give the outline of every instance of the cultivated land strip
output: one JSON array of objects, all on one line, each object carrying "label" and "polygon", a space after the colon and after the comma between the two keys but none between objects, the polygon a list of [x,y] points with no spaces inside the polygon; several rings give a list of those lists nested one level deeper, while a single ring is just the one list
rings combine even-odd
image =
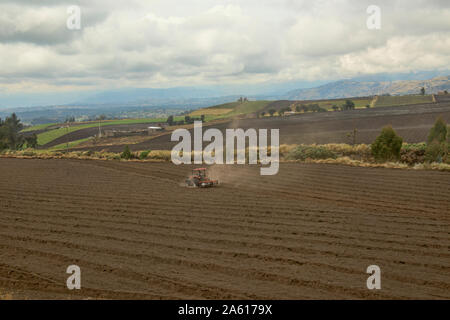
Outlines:
[{"label": "cultivated land strip", "polygon": [[[213,166],[209,172],[221,182],[220,187],[209,189],[184,188],[183,182],[192,167],[161,163],[137,163],[93,161],[0,159],[2,178],[0,182],[0,287],[12,292],[14,297],[39,298],[114,298],[134,299],[225,298],[252,299],[290,298],[294,299],[341,298],[373,299],[384,298],[450,298],[450,205],[448,197],[450,189],[450,174],[445,172],[428,172],[306,164],[281,164],[279,175],[271,177],[261,177],[257,166]],[[66,269],[72,263],[82,268],[82,290],[73,292],[65,289]],[[373,263],[382,268],[382,291],[366,290],[366,267]]]}]

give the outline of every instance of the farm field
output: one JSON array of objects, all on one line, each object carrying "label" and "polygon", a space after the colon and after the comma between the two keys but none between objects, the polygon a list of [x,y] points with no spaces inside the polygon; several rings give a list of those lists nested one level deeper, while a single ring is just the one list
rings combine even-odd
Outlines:
[{"label": "farm field", "polygon": [[[337,99],[333,100],[303,101],[290,101],[286,100],[272,101],[250,101],[242,103],[234,102],[196,110],[189,115],[195,117],[205,116],[205,121],[222,120],[232,121],[236,118],[242,119],[255,117],[255,113],[266,112],[271,109],[279,110],[294,104],[304,104],[317,103],[321,107],[331,111],[333,104],[342,105],[346,99]],[[27,134],[37,133],[39,148],[50,149],[55,149],[68,145],[72,148],[98,133],[98,122],[91,122],[87,123],[73,123],[67,128],[62,124],[47,124],[26,128],[23,132]],[[437,103],[431,104],[431,96],[394,96],[390,97],[379,97],[375,106],[384,106],[381,111],[373,109],[365,110],[366,105],[372,104],[370,98],[352,98],[358,111],[362,116],[375,114],[389,116],[391,114],[405,114],[404,108],[409,109],[414,113],[418,113],[416,109],[429,113],[433,109],[442,109],[442,105],[449,105],[449,101],[445,96],[437,97]],[[123,119],[123,120],[101,121],[102,130],[130,130],[143,129],[153,122],[166,122],[166,119]],[[309,113],[296,115],[312,121],[320,119],[344,119],[349,115],[348,111],[339,116],[334,112],[328,112],[324,114],[315,114]],[[338,132],[332,136],[328,135],[326,139],[318,141],[307,139],[307,143],[347,142],[345,137],[347,132]],[[175,121],[184,120],[183,116],[176,116]],[[352,131],[354,127],[342,129]],[[319,136],[325,133],[319,132]],[[270,118],[266,115],[265,119]]]},{"label": "farm field", "polygon": [[[91,126],[82,128],[78,128],[68,133],[59,136],[42,145],[43,148],[52,148],[56,146],[65,144],[68,142],[76,141],[89,138],[99,133],[99,131],[98,124],[96,128]],[[150,125],[147,123],[142,123],[140,124],[132,124],[110,125],[105,125],[101,127],[102,133],[106,130],[140,130],[147,129]],[[65,130],[63,129],[56,129],[59,130]]]},{"label": "farm field", "polygon": [[[73,141],[79,139],[72,139],[72,136],[79,136],[79,131],[83,130],[91,132],[98,132],[99,122],[95,121],[96,122],[80,123],[73,123],[68,126],[65,124],[49,124],[34,126],[25,129],[21,132],[30,134],[35,133],[37,134],[38,144],[45,147],[52,147],[58,144]],[[158,119],[130,119],[101,121],[100,124],[101,128],[112,130],[118,128],[130,127],[147,128],[149,124],[159,122],[165,122],[167,119]],[[88,138],[84,136],[83,138]]]},{"label": "farm field", "polygon": [[431,95],[405,95],[403,96],[379,96],[375,104],[376,108],[377,107],[398,106],[418,104],[431,103],[433,102],[432,97]]},{"label": "farm field", "polygon": [[[354,128],[358,129],[356,142],[371,144],[379,134],[382,128],[387,125],[392,125],[399,135],[403,137],[405,142],[414,143],[426,141],[430,129],[440,115],[445,121],[450,122],[450,103],[443,103],[434,105],[425,105],[363,109],[343,112],[311,113],[285,117],[267,117],[263,119],[236,119],[232,121],[210,126],[219,129],[224,133],[227,128],[280,129],[280,144],[305,144],[352,143],[352,139],[348,135]],[[177,142],[170,142],[170,134],[166,134],[135,144],[129,144],[131,151],[150,150],[170,150]],[[102,146],[100,141],[99,146],[84,147],[80,146],[79,150],[122,152],[126,144],[119,144]],[[194,132],[190,129],[192,138]]]},{"label": "farm field", "polygon": [[247,101],[242,103],[238,102],[233,102],[215,106],[199,109],[192,112],[189,116],[197,116],[205,115],[206,120],[222,119],[225,118],[237,116],[243,116],[257,112],[263,110],[271,101],[260,100],[258,101]]},{"label": "farm field", "polygon": [[[412,298],[425,299],[450,298],[450,204],[448,196],[450,189],[450,174],[443,172],[348,167],[344,166],[282,163],[277,176],[260,176],[258,166],[215,166],[210,168],[212,177],[219,179],[222,185],[211,189],[185,188],[183,182],[192,167],[161,163],[150,163],[93,161],[0,159],[2,178],[0,182],[0,292],[10,294],[15,298],[196,299],[200,298],[217,299],[377,299]],[[366,289],[366,268],[373,264],[379,265],[382,272],[382,290],[370,291]],[[67,277],[66,268],[73,264],[80,265],[82,274],[82,290],[70,291],[65,287]]]}]

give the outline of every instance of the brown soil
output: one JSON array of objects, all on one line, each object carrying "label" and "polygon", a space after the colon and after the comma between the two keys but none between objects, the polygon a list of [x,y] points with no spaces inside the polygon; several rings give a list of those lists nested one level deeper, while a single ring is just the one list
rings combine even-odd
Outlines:
[{"label": "brown soil", "polygon": [[[261,177],[257,166],[215,166],[211,168],[212,176],[222,181],[220,187],[208,189],[188,188],[181,186],[191,167],[171,164],[97,161],[0,159],[0,289],[16,298],[55,298],[220,299],[224,298],[303,299],[450,298],[450,174],[444,172],[359,168],[342,166],[303,164],[281,164],[279,175]],[[80,266],[82,273],[82,289],[73,293],[66,288],[66,268],[73,264]],[[373,263],[381,267],[382,290],[370,291],[366,288],[366,268]]]},{"label": "brown soil", "polygon": [[[433,104],[409,106],[366,109],[342,112],[311,113],[294,116],[257,119],[237,119],[231,122],[216,124],[210,127],[218,128],[224,133],[226,128],[280,129],[280,144],[304,144],[353,143],[353,139],[347,135],[357,129],[356,143],[372,143],[380,133],[381,129],[387,125],[392,125],[398,134],[408,143],[426,142],[429,131],[438,117],[442,116],[445,121],[450,122],[450,103],[443,104]],[[170,150],[177,142],[170,142],[171,135],[167,134],[142,142],[128,145],[132,151],[149,150]],[[118,152],[123,152],[125,145],[118,143],[114,145],[80,148],[84,150]],[[194,130],[190,130],[192,138]]]},{"label": "brown soil", "polygon": [[[42,146],[42,148],[48,148],[72,141],[88,138],[97,135],[99,131],[99,127],[93,127],[89,128],[86,128],[76,131],[67,134],[54,140],[49,143]],[[104,125],[100,128],[103,134],[106,130],[126,130],[130,131],[135,130],[143,130],[147,128],[153,124],[147,123],[142,124],[135,124],[113,125]]]}]

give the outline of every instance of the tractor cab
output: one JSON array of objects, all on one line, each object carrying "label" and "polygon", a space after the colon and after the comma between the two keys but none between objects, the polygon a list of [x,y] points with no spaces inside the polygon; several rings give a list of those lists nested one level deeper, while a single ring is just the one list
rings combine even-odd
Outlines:
[{"label": "tractor cab", "polygon": [[192,172],[192,176],[196,176],[200,178],[201,179],[207,178],[206,177],[206,168],[196,168],[198,169],[193,169]]},{"label": "tractor cab", "polygon": [[197,168],[192,170],[192,175],[186,180],[186,184],[189,186],[204,187],[211,187],[218,184],[218,180],[211,180],[207,175],[207,169],[205,168]]}]

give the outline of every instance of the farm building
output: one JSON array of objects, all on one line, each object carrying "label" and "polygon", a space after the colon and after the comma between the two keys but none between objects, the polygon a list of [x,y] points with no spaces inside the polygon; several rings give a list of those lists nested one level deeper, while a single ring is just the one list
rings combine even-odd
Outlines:
[{"label": "farm building", "polygon": [[148,134],[154,133],[160,131],[164,130],[164,128],[160,126],[152,126],[148,127]]},{"label": "farm building", "polygon": [[157,132],[164,130],[164,127],[160,126],[151,126],[146,129],[136,130],[105,130],[105,136],[108,137],[121,137],[136,136],[140,136],[151,135]]}]

